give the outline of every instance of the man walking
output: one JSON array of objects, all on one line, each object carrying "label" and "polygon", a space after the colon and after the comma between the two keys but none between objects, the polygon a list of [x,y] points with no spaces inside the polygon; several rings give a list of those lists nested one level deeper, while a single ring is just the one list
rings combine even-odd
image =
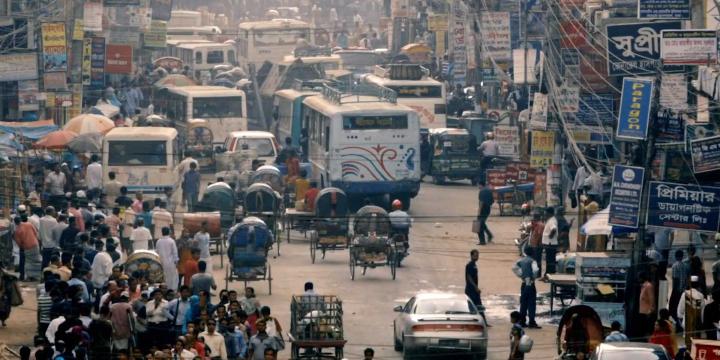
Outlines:
[{"label": "man walking", "polygon": [[477,219],[478,225],[477,230],[479,242],[479,245],[486,245],[485,234],[487,234],[487,241],[492,242],[493,235],[488,228],[486,223],[491,211],[491,208],[494,201],[492,191],[487,187],[484,179],[478,179],[479,193],[478,197],[479,201]]},{"label": "man walking", "polygon": [[189,164],[190,170],[184,174],[182,185],[183,195],[183,201],[187,204],[187,208],[188,212],[192,212],[198,200],[199,190],[200,185],[201,177],[197,170],[197,164],[193,162]]},{"label": "man walking", "polygon": [[34,226],[28,222],[27,214],[14,217],[15,230],[14,239],[20,250],[20,279],[23,280],[35,281],[40,279],[41,273],[41,257],[38,238],[38,233]]},{"label": "man walking", "polygon": [[91,157],[91,163],[87,165],[86,172],[86,176],[85,180],[88,191],[87,194],[89,201],[95,201],[95,199],[99,198],[102,190],[102,166],[99,161],[99,158],[97,154],[93,154]]},{"label": "man walking", "polygon": [[487,320],[485,316],[481,299],[481,290],[479,287],[479,280],[477,264],[479,257],[479,253],[477,249],[473,249],[470,253],[471,260],[466,264],[465,271],[465,293],[479,310],[487,325]]},{"label": "man walking", "polygon": [[198,295],[202,291],[206,291],[209,295],[212,288],[212,290],[218,289],[216,283],[212,274],[206,272],[207,264],[201,260],[198,264],[199,273],[192,276],[191,281],[191,287],[193,295]]},{"label": "man walking", "polygon": [[41,266],[43,269],[48,266],[51,257],[59,251],[58,246],[59,248],[58,242],[54,235],[54,229],[59,225],[55,217],[55,210],[53,206],[48,206],[45,210],[45,215],[39,220],[39,236],[42,247],[42,264]]},{"label": "man walking", "polygon": [[681,322],[677,310],[682,296],[688,286],[690,275],[689,264],[683,261],[684,255],[683,250],[677,249],[674,255],[676,260],[671,269],[672,277],[672,289],[669,301],[668,307],[671,315],[675,321],[676,327],[676,332],[681,332],[682,330]]},{"label": "man walking", "polygon": [[50,194],[50,203],[58,209],[62,209],[65,198],[65,188],[67,181],[66,175],[60,171],[60,167],[57,165],[55,165],[52,172],[47,175],[45,179],[45,192]]},{"label": "man walking", "polygon": [[157,241],[156,250],[161,260],[165,282],[168,288],[174,291],[178,290],[179,278],[177,268],[177,264],[179,260],[178,252],[175,240],[170,237],[170,227],[163,227],[161,231],[162,237]]},{"label": "man walking", "polygon": [[146,228],[144,222],[143,218],[139,217],[136,220],[136,227],[132,231],[130,235],[130,241],[132,245],[132,250],[128,253],[131,253],[137,250],[149,250],[149,244],[152,240],[152,236],[148,228]]},{"label": "man walking", "polygon": [[542,245],[545,252],[546,266],[545,274],[554,274],[556,271],[556,255],[558,243],[558,222],[555,216],[555,210],[551,207],[546,208],[546,219],[547,217],[542,236]]},{"label": "man walking", "polygon": [[[529,248],[525,248],[525,256],[515,263],[512,270],[522,281],[521,287],[520,304],[521,325],[524,327],[527,326],[534,329],[541,329],[535,321],[536,303],[536,293],[535,281],[539,274],[539,269],[536,261],[531,256]],[[529,323],[525,323],[526,317],[529,317]]]}]

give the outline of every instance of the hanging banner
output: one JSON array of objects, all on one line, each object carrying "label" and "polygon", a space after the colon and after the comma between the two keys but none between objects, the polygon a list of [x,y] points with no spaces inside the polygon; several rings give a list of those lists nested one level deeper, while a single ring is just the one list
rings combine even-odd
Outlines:
[{"label": "hanging banner", "polygon": [[448,14],[434,14],[432,15],[428,15],[428,30],[432,32],[443,31],[448,31],[448,25],[449,21]]},{"label": "hanging banner", "polygon": [[545,168],[551,165],[554,153],[555,143],[555,132],[549,131],[541,131],[533,130],[531,140],[531,150],[530,165],[534,168]]},{"label": "hanging banner", "polygon": [[91,60],[92,58],[92,38],[84,38],[83,41],[83,51],[82,56],[81,71],[82,85],[88,86],[91,84],[92,70]]},{"label": "hanging banner", "polygon": [[688,92],[686,74],[663,74],[660,89],[660,99],[659,101],[661,108],[668,109],[675,111],[683,111],[688,109]]},{"label": "hanging banner", "polygon": [[451,31],[450,40],[450,52],[453,65],[453,82],[461,84],[465,83],[467,72],[467,47],[466,26],[467,6],[462,0],[454,0],[452,4],[452,20],[450,24]]},{"label": "hanging banner", "polygon": [[149,30],[144,33],[143,38],[143,43],[145,48],[165,48],[167,45],[167,23],[164,21],[156,20],[152,20],[151,25]]},{"label": "hanging banner", "polygon": [[647,136],[653,91],[653,81],[633,78],[624,78],[623,83],[618,120],[617,132],[616,136],[623,139],[644,140]]},{"label": "hanging banner", "polygon": [[580,88],[577,86],[573,86],[563,85],[560,89],[559,93],[557,97],[558,107],[558,111],[565,113],[574,113],[578,112],[579,108],[580,98]]},{"label": "hanging banner", "polygon": [[62,72],[56,72],[52,73],[45,73],[43,77],[43,84],[45,90],[63,90],[67,89],[67,80],[66,73]]},{"label": "hanging banner", "polygon": [[654,127],[656,131],[656,144],[661,145],[671,145],[678,144],[682,145],[685,141],[685,129],[683,116],[678,113],[668,109],[663,110],[658,112]]},{"label": "hanging banner", "polygon": [[105,85],[105,56],[106,52],[105,43],[105,39],[101,37],[93,37],[91,43],[91,82],[90,86],[93,88],[103,88]]},{"label": "hanging banner", "polygon": [[482,50],[483,59],[489,59],[483,62],[485,66],[491,57],[495,62],[512,62],[512,56],[510,22],[510,14],[507,12],[481,12],[480,23],[480,29],[483,41]]},{"label": "hanging banner", "polygon": [[614,107],[615,103],[612,94],[580,94],[579,108],[578,111],[575,115],[575,121],[580,124],[591,126],[597,126],[601,125],[606,126],[612,126],[616,120]]},{"label": "hanging banner", "polygon": [[560,44],[562,48],[574,48],[572,49],[583,47],[587,44],[587,33],[585,27],[581,21],[561,21],[560,25],[562,36],[560,40]]},{"label": "hanging banner", "polygon": [[573,138],[576,143],[581,144],[585,144],[606,145],[612,143],[612,129],[598,126],[590,126],[584,125],[580,126],[572,124],[567,124],[567,133]]},{"label": "hanging banner", "polygon": [[11,81],[35,79],[38,79],[38,68],[37,53],[10,54],[0,54],[0,81]]},{"label": "hanging banner", "polygon": [[495,140],[498,145],[498,155],[514,158],[518,158],[519,156],[520,139],[519,134],[519,128],[516,126],[500,125],[496,125],[494,129]]},{"label": "hanging banner", "polygon": [[151,15],[153,20],[170,21],[173,4],[173,0],[150,0]]},{"label": "hanging banner", "polygon": [[[654,74],[661,66],[661,60],[660,37],[663,30],[681,29],[682,21],[642,23],[607,25],[607,48],[608,74],[612,76],[635,74]],[[675,72],[682,71],[683,67],[673,66],[667,66],[662,70]]]},{"label": "hanging banner", "polygon": [[38,102],[39,87],[38,80],[23,80],[18,82],[18,111],[34,111],[39,109],[39,100]]},{"label": "hanging banner", "polygon": [[66,41],[65,24],[61,22],[54,22],[52,23],[43,23],[41,26],[43,50],[43,69],[45,73],[52,72],[63,72],[67,71],[67,50]]},{"label": "hanging banner", "polygon": [[546,130],[547,128],[548,97],[547,94],[535,93],[533,99],[533,104],[532,111],[530,115],[530,130]]},{"label": "hanging banner", "polygon": [[638,19],[676,19],[691,20],[690,0],[638,0]]},{"label": "hanging banner", "polygon": [[717,32],[714,30],[663,30],[661,33],[661,58],[664,64],[671,65],[704,65],[709,66],[717,63]]},{"label": "hanging banner", "polygon": [[83,86],[80,84],[71,84],[70,88],[72,92],[72,106],[69,110],[69,118],[73,118],[80,115],[82,113],[83,91]]},{"label": "hanging banner", "polygon": [[126,45],[108,44],[106,48],[105,72],[113,74],[132,74],[132,58],[133,50],[132,46]]},{"label": "hanging banner", "polygon": [[[513,84],[537,84],[538,80],[536,76],[536,69],[538,66],[542,66],[541,61],[542,53],[535,49],[527,49],[527,54],[525,49],[512,49],[513,59]],[[525,61],[527,58],[527,66],[525,66]]]},{"label": "hanging banner", "polygon": [[84,23],[82,19],[75,19],[74,24],[72,36],[72,40],[80,41],[83,40],[84,36]]},{"label": "hanging banner", "polygon": [[694,173],[701,173],[714,171],[720,169],[720,136],[715,136],[713,137],[699,139],[691,141],[690,151],[692,156],[692,162]]},{"label": "hanging banner", "polygon": [[718,221],[720,217],[720,188],[694,185],[652,181],[649,185],[649,202],[647,212],[647,225],[652,226],[717,233],[718,229]]},{"label": "hanging banner", "polygon": [[640,167],[635,167],[619,165],[615,165],[613,173],[609,211],[609,217],[608,224],[615,226],[633,228],[637,228],[639,224],[639,218],[643,187],[644,175],[644,169]]},{"label": "hanging banner", "polygon": [[114,7],[127,6],[131,5],[136,6],[140,5],[140,0],[103,0],[104,5],[108,7]]},{"label": "hanging banner", "polygon": [[89,2],[85,2],[83,6],[83,21],[84,31],[95,32],[101,32],[103,29],[103,7],[102,3]]}]

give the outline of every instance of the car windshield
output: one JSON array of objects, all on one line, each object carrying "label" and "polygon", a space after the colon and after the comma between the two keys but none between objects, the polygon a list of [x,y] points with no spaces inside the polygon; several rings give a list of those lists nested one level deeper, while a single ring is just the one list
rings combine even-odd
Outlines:
[{"label": "car windshield", "polygon": [[247,148],[250,149],[255,150],[257,156],[275,156],[273,142],[269,139],[256,139],[240,138],[237,142],[236,146],[234,150],[238,151],[244,148],[244,145],[247,145]]},{"label": "car windshield", "polygon": [[476,309],[468,300],[460,298],[450,298],[448,299],[436,299],[418,300],[415,310],[415,314],[476,314]]},{"label": "car windshield", "polygon": [[629,349],[618,349],[617,351],[607,352],[602,353],[602,355],[599,360],[631,359],[636,360],[669,360],[665,353],[659,350],[651,352],[647,351],[636,351]]}]

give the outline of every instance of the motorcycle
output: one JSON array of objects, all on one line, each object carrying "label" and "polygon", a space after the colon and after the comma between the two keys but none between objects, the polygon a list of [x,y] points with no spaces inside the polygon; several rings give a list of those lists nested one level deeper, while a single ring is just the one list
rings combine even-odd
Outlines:
[{"label": "motorcycle", "polygon": [[392,226],[392,232],[391,237],[395,245],[397,266],[401,268],[403,259],[409,255],[409,228],[405,227],[400,227]]},{"label": "motorcycle", "polygon": [[530,211],[530,207],[528,203],[524,203],[521,207],[522,216],[521,223],[519,229],[519,237],[514,239],[514,242],[518,249],[519,256],[524,256],[524,250],[528,243],[530,238],[531,232],[531,220],[529,216]]}]

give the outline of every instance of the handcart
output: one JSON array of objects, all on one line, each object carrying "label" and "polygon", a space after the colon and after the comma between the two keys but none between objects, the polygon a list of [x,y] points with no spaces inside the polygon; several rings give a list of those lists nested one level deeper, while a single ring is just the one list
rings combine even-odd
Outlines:
[{"label": "handcart", "polygon": [[[291,343],[291,359],[343,359],[343,350],[346,343],[343,331],[343,315],[342,302],[337,296],[329,295],[294,295],[291,302],[291,327],[289,336]],[[331,352],[325,352],[324,349],[331,349]]]}]

